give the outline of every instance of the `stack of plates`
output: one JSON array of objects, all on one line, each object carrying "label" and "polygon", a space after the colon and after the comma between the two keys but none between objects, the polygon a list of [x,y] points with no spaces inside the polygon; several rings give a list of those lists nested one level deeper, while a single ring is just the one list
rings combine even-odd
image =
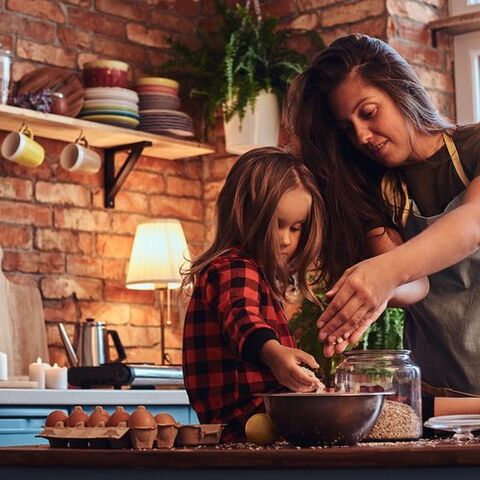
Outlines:
[{"label": "stack of plates", "polygon": [[140,124],[140,129],[145,131],[157,133],[166,133],[180,136],[189,137],[193,137],[193,125],[191,117],[182,112],[178,111],[164,109],[140,110],[141,117]]},{"label": "stack of plates", "polygon": [[79,115],[82,119],[134,129],[139,125],[138,95],[135,91],[118,87],[95,87],[85,89],[85,98],[82,109]]},{"label": "stack of plates", "polygon": [[179,83],[174,80],[160,77],[146,77],[138,80],[136,88],[139,97],[140,117],[140,124],[139,129],[153,133],[164,134],[170,134],[185,137],[191,137],[194,135],[193,130],[193,123],[191,117],[184,113],[179,111],[180,105],[178,94]]}]

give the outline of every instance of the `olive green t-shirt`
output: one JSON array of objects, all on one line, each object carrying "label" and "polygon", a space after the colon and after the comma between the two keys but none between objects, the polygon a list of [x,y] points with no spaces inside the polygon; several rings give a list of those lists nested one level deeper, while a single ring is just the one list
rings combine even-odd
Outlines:
[{"label": "olive green t-shirt", "polygon": [[[463,191],[465,187],[457,174],[445,144],[436,153],[423,162],[402,166],[400,170],[407,186],[410,198],[414,201],[421,215],[428,217],[442,213],[450,201]],[[459,126],[455,131],[452,136],[454,142],[459,154],[460,160],[466,176],[470,181],[480,174],[480,125]]]}]

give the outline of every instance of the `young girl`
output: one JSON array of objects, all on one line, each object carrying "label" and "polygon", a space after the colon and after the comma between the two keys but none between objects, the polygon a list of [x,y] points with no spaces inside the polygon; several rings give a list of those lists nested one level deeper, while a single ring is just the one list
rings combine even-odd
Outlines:
[{"label": "young girl", "polygon": [[307,298],[316,301],[307,281],[307,271],[313,266],[321,248],[322,201],[313,176],[300,160],[278,148],[259,148],[242,155],[232,168],[219,195],[216,206],[216,234],[212,246],[193,262],[184,279],[184,284],[195,283],[185,321],[183,347],[183,359],[185,383],[191,404],[202,423],[226,423],[223,438],[226,442],[245,440],[244,431],[245,423],[252,414],[263,411],[263,397],[255,395],[278,389],[282,385],[294,391],[307,392],[316,388],[311,378],[299,364],[303,363],[315,370],[319,366],[312,356],[296,348],[281,304],[289,288],[289,281],[295,273],[301,291]]},{"label": "young girl", "polygon": [[307,164],[317,177],[326,203],[327,244],[331,249],[325,266],[333,287],[329,293],[331,303],[319,320],[320,338],[330,341],[325,354],[343,351],[349,343],[354,343],[388,304],[394,302],[398,287],[430,274],[430,291],[422,301],[408,307],[404,341],[422,371],[422,378],[437,390],[425,387],[436,395],[444,394],[446,388],[480,394],[480,369],[478,361],[480,350],[480,205],[480,165],[477,148],[480,131],[478,126],[455,127],[438,114],[413,70],[395,50],[380,40],[363,35],[351,35],[334,41],[296,81],[290,91],[288,105],[289,124]]}]

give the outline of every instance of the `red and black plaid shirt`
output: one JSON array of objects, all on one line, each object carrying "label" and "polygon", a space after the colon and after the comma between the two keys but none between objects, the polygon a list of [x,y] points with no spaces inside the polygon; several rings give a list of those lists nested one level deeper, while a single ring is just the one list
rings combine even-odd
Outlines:
[{"label": "red and black plaid shirt", "polygon": [[223,441],[241,441],[245,439],[244,432],[245,423],[251,415],[264,410],[262,398],[253,395],[274,390],[280,386],[268,367],[262,364],[258,359],[261,347],[268,339],[276,339],[284,346],[295,347],[295,342],[289,330],[286,316],[280,303],[275,299],[259,266],[253,259],[237,249],[233,249],[214,260],[198,278],[186,313],[183,342],[183,367],[186,388],[190,402],[202,423],[227,423],[223,436]]}]

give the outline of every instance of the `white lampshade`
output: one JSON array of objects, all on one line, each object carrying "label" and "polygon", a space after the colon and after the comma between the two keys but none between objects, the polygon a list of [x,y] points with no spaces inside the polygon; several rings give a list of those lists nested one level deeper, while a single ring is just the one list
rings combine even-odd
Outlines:
[{"label": "white lampshade", "polygon": [[127,288],[137,290],[152,290],[160,288],[179,288],[181,281],[180,268],[186,265],[189,253],[181,222],[174,219],[163,219],[157,221],[140,224],[137,227],[131,253],[126,282]]}]

